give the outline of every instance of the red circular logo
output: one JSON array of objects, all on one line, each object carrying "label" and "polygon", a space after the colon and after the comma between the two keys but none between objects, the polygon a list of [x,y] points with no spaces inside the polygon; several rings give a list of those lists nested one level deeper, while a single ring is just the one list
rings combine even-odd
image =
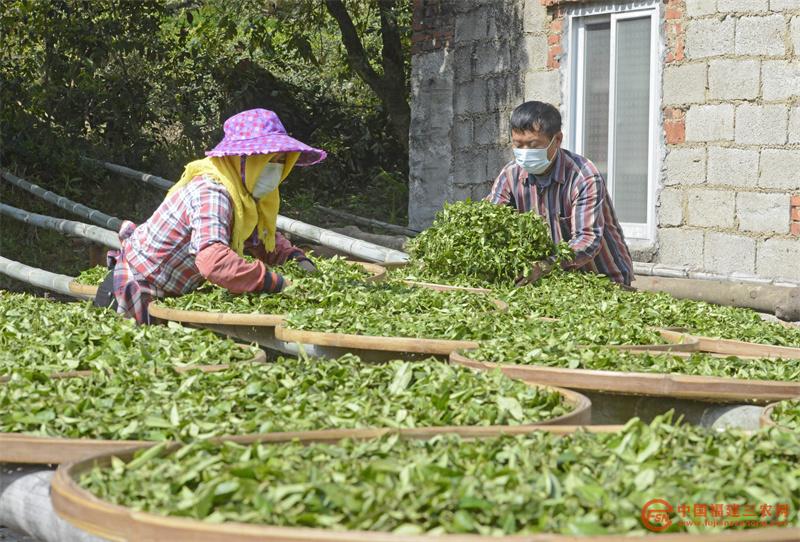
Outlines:
[{"label": "red circular logo", "polygon": [[667,530],[672,524],[671,516],[673,512],[673,508],[665,499],[652,499],[646,503],[642,508],[641,517],[644,526],[649,530],[655,532],[662,532]]}]

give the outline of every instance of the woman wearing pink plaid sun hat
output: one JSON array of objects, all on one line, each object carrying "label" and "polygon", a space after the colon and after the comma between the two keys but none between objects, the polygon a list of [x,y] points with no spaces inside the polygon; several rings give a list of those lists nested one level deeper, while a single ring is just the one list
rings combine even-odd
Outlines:
[{"label": "woman wearing pink plaid sun hat", "polygon": [[[224,139],[206,154],[207,158],[188,163],[182,176],[149,220],[138,226],[126,220],[120,231],[121,250],[109,252],[109,266],[113,269],[98,291],[95,304],[116,308],[117,312],[136,319],[140,323],[149,323],[148,305],[152,299],[189,293],[208,281],[236,293],[252,292],[277,293],[289,284],[287,280],[267,268],[295,259],[306,272],[317,272],[314,264],[275,229],[280,202],[279,186],[295,165],[305,167],[326,159],[325,151],[313,148],[289,136],[275,113],[264,109],[253,109],[234,115],[224,123]],[[258,260],[251,264],[242,258],[245,252]]]}]

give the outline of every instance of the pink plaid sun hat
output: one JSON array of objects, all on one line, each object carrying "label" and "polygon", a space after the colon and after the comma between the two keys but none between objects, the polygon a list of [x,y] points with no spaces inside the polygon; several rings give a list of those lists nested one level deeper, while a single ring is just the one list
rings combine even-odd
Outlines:
[{"label": "pink plaid sun hat", "polygon": [[223,127],[225,135],[221,142],[211,150],[206,152],[207,156],[218,157],[223,156],[265,154],[280,152],[301,152],[295,165],[304,166],[315,164],[324,160],[328,154],[323,150],[313,148],[289,136],[277,115],[272,111],[264,109],[252,109],[237,114],[226,120]]}]

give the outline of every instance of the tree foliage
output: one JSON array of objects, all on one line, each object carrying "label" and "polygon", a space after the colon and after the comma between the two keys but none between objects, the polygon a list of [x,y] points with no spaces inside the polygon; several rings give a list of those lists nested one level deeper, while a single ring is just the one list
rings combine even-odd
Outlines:
[{"label": "tree foliage", "polygon": [[[2,163],[46,175],[51,188],[64,190],[66,181],[86,174],[85,167],[77,165],[80,153],[100,157],[175,178],[187,161],[199,157],[222,137],[222,122],[231,114],[254,106],[275,110],[291,134],[308,143],[326,149],[331,157],[324,165],[294,174],[289,189],[305,199],[348,199],[383,185],[386,176],[404,185],[407,172],[407,136],[410,0],[286,1],[205,0],[199,1],[121,0],[9,0],[0,7],[3,43],[0,71]],[[352,31],[343,42],[342,17],[349,19]],[[355,38],[362,52],[357,63],[351,50]]]}]

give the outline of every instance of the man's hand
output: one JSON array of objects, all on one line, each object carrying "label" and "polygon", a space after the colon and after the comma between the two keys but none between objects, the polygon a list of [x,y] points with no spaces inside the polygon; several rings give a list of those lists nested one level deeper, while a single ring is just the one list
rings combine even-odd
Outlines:
[{"label": "man's hand", "polygon": [[309,274],[315,274],[319,272],[317,268],[311,260],[305,258],[297,261],[300,268],[304,271]]},{"label": "man's hand", "polygon": [[553,262],[543,261],[538,261],[533,263],[531,271],[527,276],[520,276],[516,278],[515,287],[521,287],[530,284],[534,284],[551,272],[554,266]]}]

